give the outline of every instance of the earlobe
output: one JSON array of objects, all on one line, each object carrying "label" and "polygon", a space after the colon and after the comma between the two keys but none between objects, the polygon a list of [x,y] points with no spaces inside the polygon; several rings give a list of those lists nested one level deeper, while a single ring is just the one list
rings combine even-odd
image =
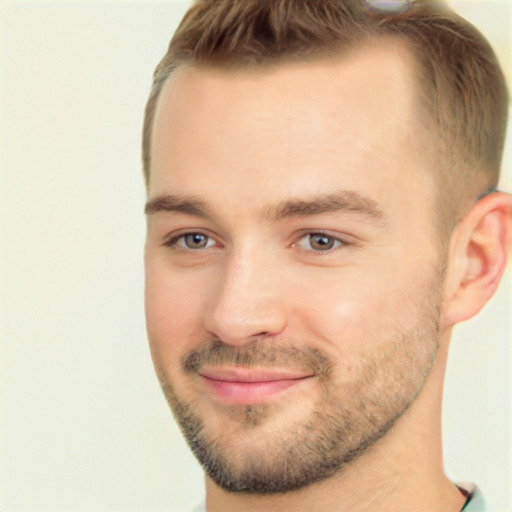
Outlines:
[{"label": "earlobe", "polygon": [[448,328],[459,322],[469,319],[479,312],[495,292],[505,269],[512,242],[512,195],[502,192],[493,192],[477,202],[455,229],[451,239],[448,266],[444,292],[444,326]]}]

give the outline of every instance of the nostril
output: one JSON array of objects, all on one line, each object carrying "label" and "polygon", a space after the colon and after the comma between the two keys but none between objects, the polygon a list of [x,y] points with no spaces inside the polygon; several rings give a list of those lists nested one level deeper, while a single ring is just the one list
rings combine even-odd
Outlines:
[{"label": "nostril", "polygon": [[224,343],[234,345],[241,345],[258,341],[275,336],[283,331],[286,325],[286,314],[284,310],[277,305],[272,306],[263,304],[257,308],[253,308],[249,311],[227,312],[225,308],[215,308],[206,315],[204,319],[204,327],[207,332]]},{"label": "nostril", "polygon": [[260,341],[267,338],[267,337],[271,337],[272,335],[270,332],[266,331],[264,332],[262,332],[252,335],[249,337],[251,342],[255,342]]}]

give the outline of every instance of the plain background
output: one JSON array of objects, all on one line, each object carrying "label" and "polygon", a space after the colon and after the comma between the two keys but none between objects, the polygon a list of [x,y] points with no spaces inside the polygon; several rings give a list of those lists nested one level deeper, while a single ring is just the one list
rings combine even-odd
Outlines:
[{"label": "plain background", "polygon": [[[149,88],[151,75],[188,3],[183,1],[38,1],[0,0],[0,282],[0,399],[0,511],[5,512],[138,512],[179,511],[201,500],[203,492],[202,473],[180,437],[156,382],[144,336],[142,263],[144,190],[140,172],[140,131],[143,107]],[[495,512],[512,510],[511,487],[511,269],[493,301],[478,318],[457,328],[450,361],[445,402],[444,431],[447,472],[456,481],[476,481],[484,490]],[[498,50],[511,84],[511,1],[454,1],[455,5],[486,32]],[[510,136],[502,186],[512,191]]]}]

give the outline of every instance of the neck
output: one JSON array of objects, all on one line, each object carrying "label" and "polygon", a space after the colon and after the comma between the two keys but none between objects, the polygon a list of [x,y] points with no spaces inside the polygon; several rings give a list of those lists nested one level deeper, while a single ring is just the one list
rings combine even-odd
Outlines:
[{"label": "neck", "polygon": [[420,394],[391,430],[370,449],[333,477],[290,493],[271,495],[259,495],[228,493],[217,486],[210,479],[206,478],[206,503],[208,512],[269,512],[283,510],[317,512],[362,512],[379,510],[396,512],[425,511],[454,512],[460,511],[465,499],[452,482],[445,475],[443,466],[441,432],[441,414],[442,392],[447,353],[443,344],[438,350],[436,362]]}]

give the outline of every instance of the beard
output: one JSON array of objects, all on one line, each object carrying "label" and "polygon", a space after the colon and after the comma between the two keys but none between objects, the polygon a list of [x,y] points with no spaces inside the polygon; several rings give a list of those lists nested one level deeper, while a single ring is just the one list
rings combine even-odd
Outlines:
[{"label": "beard", "polygon": [[[311,371],[315,374],[314,394],[305,400],[301,393],[286,400],[250,405],[230,405],[206,414],[200,390],[192,394],[192,398],[185,398],[186,393],[179,393],[169,378],[172,371],[166,372],[155,357],[154,364],[165,396],[187,442],[206,473],[216,484],[228,492],[239,493],[268,494],[290,492],[339,474],[387,433],[408,408],[420,392],[433,365],[440,336],[440,312],[438,294],[429,293],[423,309],[417,308],[417,323],[411,328],[395,333],[394,338],[378,343],[367,343],[372,348],[355,361],[334,359],[321,351],[302,345],[295,340],[259,340],[237,348],[215,339],[186,354],[181,361],[180,374],[193,382],[201,368],[208,365],[220,365],[265,368],[282,368]],[[294,413],[283,418],[283,410]]]}]

